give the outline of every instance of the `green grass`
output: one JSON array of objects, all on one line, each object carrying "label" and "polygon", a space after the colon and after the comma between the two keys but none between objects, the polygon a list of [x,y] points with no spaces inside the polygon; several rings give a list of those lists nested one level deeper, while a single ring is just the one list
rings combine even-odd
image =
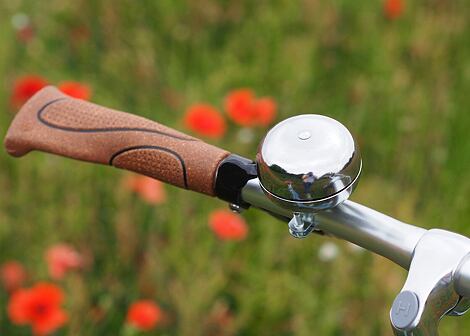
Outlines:
[{"label": "green grass", "polygon": [[[410,1],[403,16],[392,23],[384,18],[380,1],[187,1],[47,1],[0,1],[0,135],[4,135],[15,112],[8,102],[13,79],[23,74],[38,73],[53,82],[72,79],[91,84],[96,103],[139,114],[183,131],[182,116],[187,105],[203,100],[221,107],[226,92],[237,87],[252,87],[258,94],[274,96],[279,104],[278,120],[301,113],[325,114],[343,122],[357,135],[364,159],[364,174],[353,199],[400,219],[425,227],[439,227],[470,235],[470,143],[467,132],[470,127],[470,76],[469,9],[467,1]],[[317,249],[330,238],[314,237],[300,241],[290,238],[285,224],[253,210],[244,214],[251,228],[248,240],[226,244],[217,240],[207,227],[207,214],[225,203],[168,186],[168,203],[153,208],[125,192],[119,182],[124,172],[103,166],[95,166],[40,153],[31,154],[17,161],[1,150],[0,159],[0,261],[17,258],[27,266],[31,282],[48,278],[42,255],[47,246],[63,240],[94,257],[90,270],[68,276],[62,284],[71,320],[59,335],[120,335],[128,303],[142,297],[155,299],[168,314],[168,323],[157,330],[160,335],[389,335],[388,310],[406,275],[398,266],[369,253],[352,253],[349,245],[335,240],[341,252],[333,262],[320,261]],[[26,45],[17,41],[10,22],[12,14],[26,12],[35,26],[36,38]],[[258,130],[253,144],[239,144],[236,137],[238,128],[233,124],[228,135],[216,145],[252,158],[265,130]],[[28,335],[28,330],[11,324],[6,315],[7,294],[0,289],[0,335]],[[444,319],[441,335],[465,335],[470,325],[469,317]],[[209,321],[221,308],[229,307],[234,320],[222,330],[215,330]],[[91,32],[88,39],[71,39],[71,33],[82,26]],[[93,316],[97,307],[105,313],[100,320]]]}]

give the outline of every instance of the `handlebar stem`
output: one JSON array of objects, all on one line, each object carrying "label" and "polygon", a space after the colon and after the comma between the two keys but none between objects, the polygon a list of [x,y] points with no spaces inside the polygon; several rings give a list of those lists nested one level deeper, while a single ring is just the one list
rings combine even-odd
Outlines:
[{"label": "handlebar stem", "polygon": [[[395,335],[400,336],[412,335],[417,336],[438,336],[438,323],[443,316],[452,312],[459,302],[460,297],[455,288],[456,271],[462,261],[470,251],[470,240],[463,236],[445,230],[433,229],[426,232],[417,245],[414,252],[407,279],[401,291],[396,298],[390,312],[390,318]],[[459,307],[459,310],[469,308]]]}]

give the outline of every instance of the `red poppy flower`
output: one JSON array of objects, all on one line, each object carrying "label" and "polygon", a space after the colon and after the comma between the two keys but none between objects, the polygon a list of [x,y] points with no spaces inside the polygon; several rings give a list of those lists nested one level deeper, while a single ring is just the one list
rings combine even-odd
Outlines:
[{"label": "red poppy flower", "polygon": [[68,271],[81,268],[83,264],[83,259],[81,255],[72,247],[66,244],[58,244],[49,248],[46,252],[45,257],[48,267],[49,275],[54,279],[62,279]]},{"label": "red poppy flower", "polygon": [[245,239],[248,233],[248,227],[244,219],[240,216],[229,210],[221,209],[223,210],[217,210],[211,213],[209,219],[209,223],[210,227],[217,237],[223,240],[234,240],[236,241]]},{"label": "red poppy flower", "polygon": [[275,101],[269,97],[264,97],[256,99],[252,90],[248,89],[239,89],[230,92],[225,101],[225,108],[230,118],[236,123],[242,126],[268,126],[274,119],[276,115],[276,111],[277,107]]},{"label": "red poppy flower", "polygon": [[25,26],[25,27],[18,29],[16,33],[17,37],[21,42],[26,43],[30,42],[33,38],[35,33],[33,27],[31,26]]},{"label": "red poppy flower", "polygon": [[54,284],[46,283],[37,283],[34,287],[27,289],[21,289],[13,293],[9,301],[7,310],[9,317],[13,323],[21,325],[24,324],[31,324],[34,335],[45,335],[51,333],[65,324],[68,318],[66,312],[62,310],[61,306],[64,296],[62,290]]},{"label": "red poppy flower", "polygon": [[225,103],[225,108],[230,118],[236,123],[242,126],[252,126],[256,124],[256,116],[252,107],[255,97],[253,91],[249,89],[239,89],[230,92],[226,98]]},{"label": "red poppy flower", "polygon": [[12,16],[11,21],[13,27],[16,31],[17,36],[20,41],[26,43],[30,41],[34,36],[34,31],[29,16],[23,13],[17,13]]},{"label": "red poppy flower", "polygon": [[127,175],[124,181],[125,187],[132,191],[136,193],[145,201],[150,204],[163,204],[166,200],[166,193],[164,188],[164,184],[160,181],[146,176],[140,175]]},{"label": "red poppy flower", "polygon": [[89,86],[88,85],[77,82],[71,81],[67,81],[63,82],[58,85],[58,89],[64,93],[72,97],[84,100],[89,100],[91,97],[91,90]]},{"label": "red poppy flower", "polygon": [[29,75],[17,79],[14,84],[13,87],[11,99],[12,105],[17,108],[23,104],[37,92],[43,88],[48,84],[46,80],[40,76],[34,75]]},{"label": "red poppy flower", "polygon": [[385,0],[383,9],[385,15],[388,19],[392,20],[396,19],[401,16],[404,10],[404,0]]},{"label": "red poppy flower", "polygon": [[140,300],[133,303],[130,307],[127,314],[126,322],[138,329],[142,331],[147,331],[153,329],[158,323],[162,321],[163,314],[160,308],[157,304],[150,300]]},{"label": "red poppy flower", "polygon": [[26,272],[22,264],[16,261],[9,261],[2,264],[0,268],[0,279],[5,289],[10,292],[15,290],[21,287],[26,279]]},{"label": "red poppy flower", "polygon": [[222,137],[225,133],[226,129],[226,125],[225,121],[223,117],[215,108],[210,105],[204,104],[196,104],[189,107],[186,112],[184,119],[185,126],[196,133],[200,135],[208,137],[217,139]]},{"label": "red poppy flower", "polygon": [[256,117],[256,123],[261,126],[267,126],[273,122],[276,116],[277,105],[273,99],[268,97],[263,97],[253,102],[252,108]]}]

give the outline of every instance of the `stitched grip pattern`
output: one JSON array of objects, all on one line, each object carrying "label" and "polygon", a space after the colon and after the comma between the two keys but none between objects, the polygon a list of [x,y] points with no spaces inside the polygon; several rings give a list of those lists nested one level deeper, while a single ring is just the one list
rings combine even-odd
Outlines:
[{"label": "stitched grip pattern", "polygon": [[219,164],[229,153],[192,137],[144,118],[104,107],[64,95],[54,87],[50,86],[41,90],[26,103],[17,114],[8,131],[5,140],[5,146],[8,153],[14,156],[21,156],[33,150],[37,150],[85,161],[111,165],[146,175],[177,186],[213,196],[216,171]]}]

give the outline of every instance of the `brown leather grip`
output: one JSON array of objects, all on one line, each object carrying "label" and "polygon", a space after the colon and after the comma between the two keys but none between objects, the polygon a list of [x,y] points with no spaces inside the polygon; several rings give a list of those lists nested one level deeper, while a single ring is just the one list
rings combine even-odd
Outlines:
[{"label": "brown leather grip", "polygon": [[50,86],[41,90],[24,105],[14,119],[6,135],[5,146],[9,154],[20,157],[32,150],[38,150],[85,161],[108,164],[152,177],[177,186],[213,196],[216,172],[219,164],[229,153],[192,137],[144,118],[104,107],[64,95],[54,87]]}]

